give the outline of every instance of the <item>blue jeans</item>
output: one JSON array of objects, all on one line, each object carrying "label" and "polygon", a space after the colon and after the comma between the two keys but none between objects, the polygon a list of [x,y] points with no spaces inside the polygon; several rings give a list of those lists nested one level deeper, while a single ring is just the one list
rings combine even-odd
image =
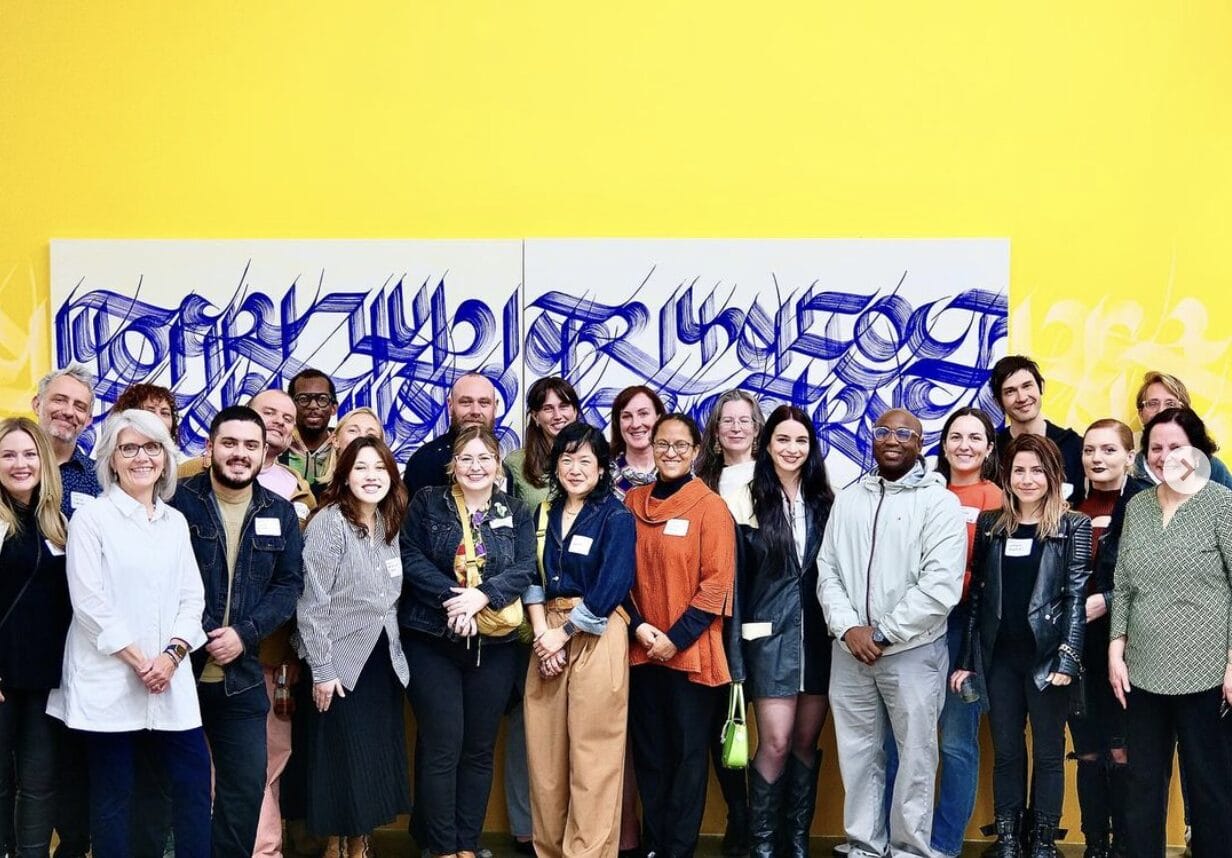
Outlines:
[{"label": "blue jeans", "polygon": [[266,725],[269,703],[264,683],[229,697],[225,693],[223,682],[199,683],[198,690],[203,726],[213,760],[215,780],[212,832],[214,856],[249,856],[253,852],[265,786],[267,754]]},{"label": "blue jeans", "polygon": [[[979,767],[979,744],[978,735],[982,701],[969,704],[947,687],[946,698],[939,720],[939,751],[941,774],[933,820],[931,848],[946,855],[957,856],[962,852],[965,831],[973,811],[978,787]],[[947,642],[952,670],[957,661],[968,616],[965,605],[954,609],[949,618],[947,630]],[[887,785],[893,784],[898,765],[897,750],[893,735],[888,734],[885,749],[887,756]],[[886,789],[887,819],[892,799],[892,786]]]},{"label": "blue jeans", "polygon": [[93,858],[124,858],[131,854],[130,829],[130,808],[134,782],[136,743],[144,740],[154,744],[165,767],[173,798],[173,824],[177,845],[177,858],[207,858],[210,854],[210,758],[203,729],[196,728],[184,731],[83,732],[89,760],[92,851]]}]

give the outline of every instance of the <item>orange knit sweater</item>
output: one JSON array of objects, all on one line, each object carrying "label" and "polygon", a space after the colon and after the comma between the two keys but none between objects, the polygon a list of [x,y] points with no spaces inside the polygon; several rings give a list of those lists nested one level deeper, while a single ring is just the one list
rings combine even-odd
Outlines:
[{"label": "orange knit sweater", "polygon": [[[652,484],[635,488],[626,495],[626,504],[636,518],[637,537],[635,582],[632,591],[633,600],[645,621],[666,632],[692,606],[718,616],[694,644],[681,651],[662,665],[688,673],[690,681],[707,686],[718,686],[731,682],[722,637],[722,616],[731,616],[735,558],[735,526],[725,502],[699,479],[692,479],[669,498],[660,501],[651,497]],[[649,663],[644,649],[635,643],[629,650],[632,666]]]}]

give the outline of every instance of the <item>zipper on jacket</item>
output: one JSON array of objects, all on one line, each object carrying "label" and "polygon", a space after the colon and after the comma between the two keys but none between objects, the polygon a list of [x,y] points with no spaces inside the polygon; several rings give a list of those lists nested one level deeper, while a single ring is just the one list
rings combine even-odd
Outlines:
[{"label": "zipper on jacket", "polygon": [[880,483],[880,497],[875,512],[872,528],[872,537],[869,560],[866,575],[866,622],[871,628],[873,624],[871,613],[871,598],[873,565],[877,535],[876,529],[879,518],[880,510],[884,501],[885,493],[885,483],[883,478]]}]

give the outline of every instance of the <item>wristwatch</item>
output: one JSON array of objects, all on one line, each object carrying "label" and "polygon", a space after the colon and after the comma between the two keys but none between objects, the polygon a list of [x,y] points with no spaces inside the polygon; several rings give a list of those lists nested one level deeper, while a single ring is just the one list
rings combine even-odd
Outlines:
[{"label": "wristwatch", "polygon": [[177,663],[181,662],[188,654],[189,649],[184,643],[180,642],[172,641],[163,651],[173,656]]},{"label": "wristwatch", "polygon": [[889,646],[889,640],[878,627],[875,627],[873,631],[872,638],[873,642],[878,646],[884,648]]},{"label": "wristwatch", "polygon": [[568,637],[572,637],[579,631],[572,621],[566,621],[561,628]]}]

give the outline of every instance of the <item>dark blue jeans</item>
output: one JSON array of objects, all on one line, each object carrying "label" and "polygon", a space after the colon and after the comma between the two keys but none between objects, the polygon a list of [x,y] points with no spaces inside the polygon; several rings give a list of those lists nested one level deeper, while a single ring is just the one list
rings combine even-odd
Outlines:
[{"label": "dark blue jeans", "polygon": [[203,724],[214,766],[215,786],[214,812],[212,825],[213,855],[222,858],[251,855],[254,848],[266,777],[266,725],[269,703],[264,683],[230,697],[226,696],[223,682],[198,684],[198,691]]},{"label": "dark blue jeans", "polygon": [[207,858],[210,854],[210,759],[203,729],[195,728],[187,731],[137,731],[112,733],[84,732],[89,759],[90,781],[90,815],[93,858],[127,858],[131,851],[130,834],[130,808],[134,782],[136,743],[142,740],[153,743],[165,768],[173,799],[173,826],[175,834],[177,858]]},{"label": "dark blue jeans", "polygon": [[8,847],[17,858],[48,855],[54,816],[58,736],[60,731],[60,723],[45,713],[48,690],[6,689],[4,703],[0,705],[0,807],[11,808],[15,805],[16,813],[0,820],[0,847]]}]

